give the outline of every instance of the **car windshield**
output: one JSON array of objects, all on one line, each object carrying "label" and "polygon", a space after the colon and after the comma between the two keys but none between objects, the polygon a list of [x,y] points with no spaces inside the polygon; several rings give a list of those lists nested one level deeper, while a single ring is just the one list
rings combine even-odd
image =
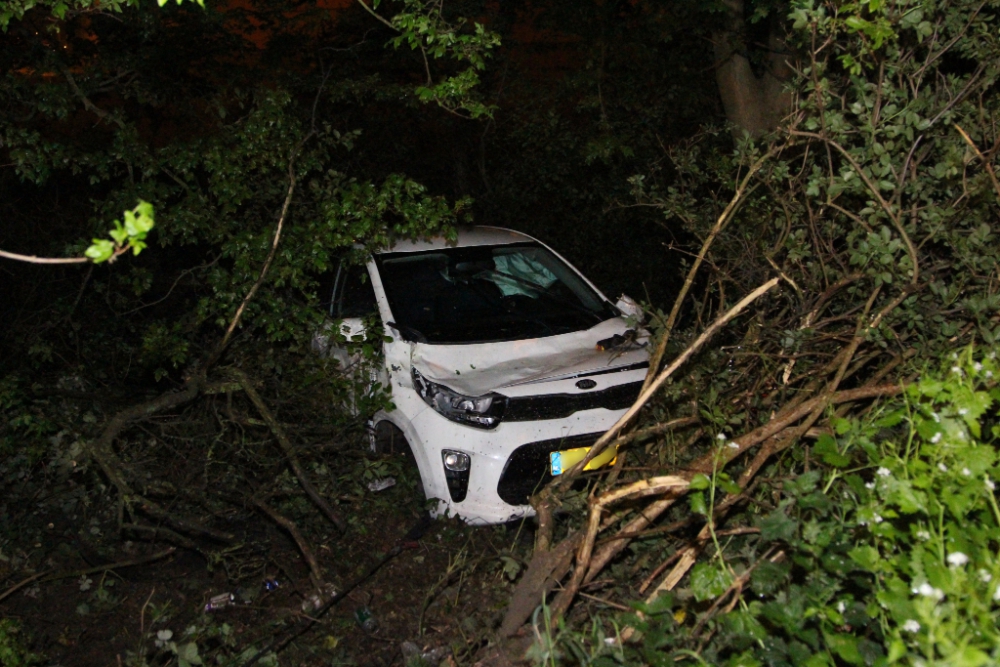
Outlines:
[{"label": "car windshield", "polygon": [[573,270],[547,249],[535,242],[509,245],[461,247],[415,253],[389,253],[377,255],[375,259],[397,329],[408,339],[428,343],[473,343],[545,337],[586,329],[617,315],[616,311]]}]

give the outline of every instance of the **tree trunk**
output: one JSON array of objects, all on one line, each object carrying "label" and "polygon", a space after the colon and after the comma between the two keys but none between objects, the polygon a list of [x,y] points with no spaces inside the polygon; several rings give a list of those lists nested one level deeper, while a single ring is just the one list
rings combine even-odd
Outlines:
[{"label": "tree trunk", "polygon": [[734,127],[734,138],[739,139],[746,133],[753,137],[759,137],[775,129],[790,108],[792,95],[784,87],[792,72],[783,41],[774,27],[770,32],[762,76],[754,74],[748,55],[749,47],[746,32],[743,0],[724,0],[727,11],[721,28],[713,34],[716,75],[717,83],[727,119]]}]

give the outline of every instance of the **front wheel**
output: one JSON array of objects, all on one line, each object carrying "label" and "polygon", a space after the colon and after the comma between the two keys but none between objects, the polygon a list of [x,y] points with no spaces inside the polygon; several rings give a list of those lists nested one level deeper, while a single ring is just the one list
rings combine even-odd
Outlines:
[{"label": "front wheel", "polygon": [[416,494],[420,501],[424,501],[426,497],[419,469],[410,446],[403,432],[394,424],[386,419],[375,424],[372,436],[372,450],[374,454],[392,458],[400,463],[407,475],[413,474],[416,480]]}]

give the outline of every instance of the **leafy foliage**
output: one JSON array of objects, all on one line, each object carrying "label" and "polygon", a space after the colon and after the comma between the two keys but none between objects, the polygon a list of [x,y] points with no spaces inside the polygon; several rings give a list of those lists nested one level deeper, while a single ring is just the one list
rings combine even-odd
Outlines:
[{"label": "leafy foliage", "polygon": [[[633,627],[638,634],[629,642],[603,641],[605,629],[584,636],[553,624],[533,650],[536,661],[557,664],[669,664],[696,655],[704,663],[726,665],[803,664],[991,664],[998,659],[996,630],[1000,614],[997,549],[1000,544],[1000,516],[994,482],[1000,472],[996,444],[1000,437],[996,354],[978,355],[969,348],[909,388],[905,396],[864,417],[838,420],[836,434],[821,437],[812,452],[828,464],[827,468],[786,476],[770,490],[784,498],[779,507],[756,518],[760,534],[716,551],[716,561],[697,564],[682,595],[665,595],[653,602],[634,604],[640,615],[620,616],[616,625]],[[733,579],[744,579],[740,604],[727,614],[717,614],[717,603],[732,593]]]},{"label": "leafy foliage", "polygon": [[119,220],[114,220],[114,227],[109,233],[113,240],[101,239],[94,239],[92,245],[83,253],[95,263],[99,263],[111,260],[118,255],[131,248],[136,256],[146,247],[145,238],[154,226],[154,217],[153,206],[141,200],[133,210],[125,211],[123,225]]},{"label": "leafy foliage", "polygon": [[[0,5],[0,30],[6,32],[12,20],[21,20],[26,13],[37,7],[46,9],[50,12],[52,17],[61,21],[78,14],[95,11],[107,11],[121,14],[125,8],[137,6],[139,0],[4,0]],[[166,4],[168,0],[156,0],[161,7]],[[193,0],[203,7],[205,0]],[[177,5],[181,4],[184,0],[177,0]]]},{"label": "leafy foliage", "polygon": [[[673,595],[657,590],[617,624],[633,627],[632,641],[606,648],[570,627],[565,634],[588,648],[581,655],[546,651],[548,664],[672,664],[683,659],[713,664],[990,664],[996,661],[994,578],[998,526],[993,482],[996,476],[996,369],[989,354],[950,355],[966,345],[992,352],[1000,333],[995,277],[998,242],[993,118],[998,108],[998,3],[874,3],[798,3],[790,11],[798,57],[794,108],[774,135],[761,142],[744,141],[732,149],[728,134],[717,130],[665,148],[668,161],[630,179],[637,202],[663,211],[666,225],[681,226],[697,239],[710,240],[683,331],[673,332],[667,354],[681,351],[718,314],[773,275],[783,278],[784,291],[757,302],[742,328],[670,383],[647,413],[645,444],[632,450],[639,468],[680,475],[690,482],[688,502],[676,504],[661,525],[635,535],[636,514],[608,524],[635,542],[628,557],[608,566],[622,597],[635,598],[663,574],[653,570],[641,588],[628,581],[674,551],[664,568],[689,547],[706,554],[693,568],[681,558]],[[874,407],[868,401],[835,403],[836,392],[894,393],[919,376],[902,400]],[[662,437],[649,437],[678,416],[697,420],[697,426]],[[667,315],[653,310],[653,333],[665,331]],[[630,483],[651,473],[622,474],[611,478]],[[945,372],[928,372],[944,358]],[[735,442],[732,455],[720,443]]]}]

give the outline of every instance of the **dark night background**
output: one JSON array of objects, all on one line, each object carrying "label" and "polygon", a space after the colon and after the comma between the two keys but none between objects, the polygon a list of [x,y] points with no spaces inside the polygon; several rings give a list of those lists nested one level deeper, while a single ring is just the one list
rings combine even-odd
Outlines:
[{"label": "dark night background", "polygon": [[[0,665],[158,666],[267,664],[308,665],[752,665],[1000,664],[1000,519],[994,491],[1000,468],[995,351],[1000,340],[998,265],[1000,0],[861,2],[566,0],[449,1],[267,0],[147,1],[0,1],[0,223]],[[566,257],[613,299],[624,292],[644,304],[658,389],[619,438],[619,465],[535,494],[538,522],[473,528],[454,520],[436,521],[417,539],[403,538],[425,515],[416,474],[406,457],[368,453],[365,419],[390,398],[379,394],[358,399],[352,375],[309,350],[330,272],[345,255],[471,223],[507,227],[538,237]],[[141,200],[151,205],[156,221],[139,255],[120,242],[113,262],[84,259]],[[316,601],[336,590],[346,595],[313,625]],[[608,511],[597,500],[643,487]],[[389,475],[399,483],[376,493],[368,485]],[[754,294],[726,324],[716,318]],[[360,344],[359,354],[377,359],[378,345]],[[657,375],[688,350],[674,375]],[[587,534],[588,510],[604,520]]]}]

